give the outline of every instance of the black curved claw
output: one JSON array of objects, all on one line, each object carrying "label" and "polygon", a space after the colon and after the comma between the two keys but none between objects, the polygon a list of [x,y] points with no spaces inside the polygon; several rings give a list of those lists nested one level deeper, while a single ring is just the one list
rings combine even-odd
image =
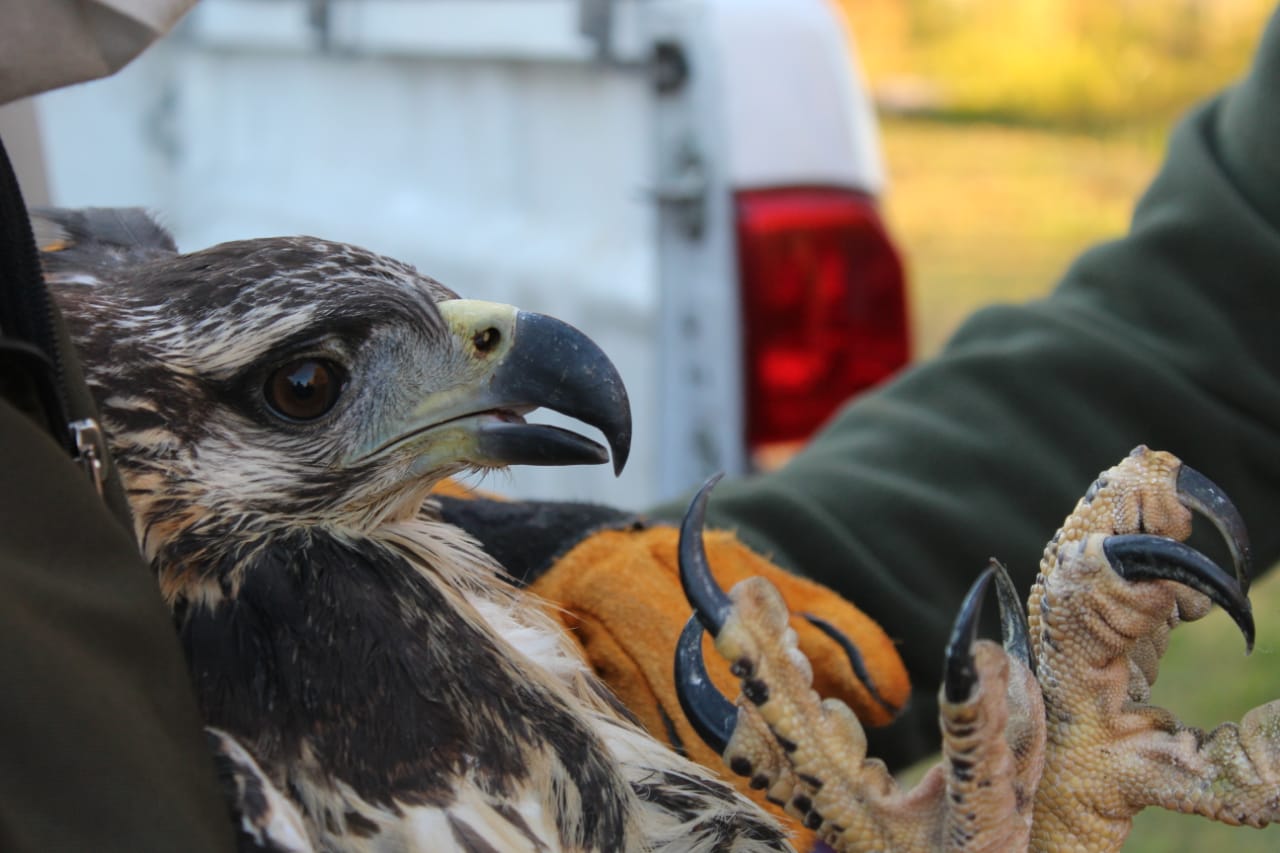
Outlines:
[{"label": "black curved claw", "polygon": [[675,659],[675,683],[677,696],[683,712],[701,739],[718,754],[723,753],[737,723],[737,707],[722,695],[710,680],[702,655],[702,636],[703,626],[695,614],[688,620],[678,641]]},{"label": "black curved claw", "polygon": [[1251,652],[1254,644],[1255,628],[1250,602],[1245,591],[1237,580],[1211,560],[1184,543],[1162,537],[1143,534],[1109,536],[1103,544],[1103,549],[1112,568],[1122,577],[1130,581],[1153,580],[1171,580],[1203,593],[1227,612],[1240,628],[1246,640],[1247,652]]},{"label": "black curved claw", "polygon": [[1215,527],[1226,541],[1233,560],[1236,576],[1242,591],[1247,592],[1251,582],[1251,548],[1244,522],[1238,510],[1222,489],[1198,471],[1183,463],[1178,474],[1176,486],[1179,499],[1183,505],[1207,518]]},{"label": "black curved claw", "polygon": [[1001,624],[1002,643],[1006,653],[1023,663],[1032,673],[1036,672],[1036,664],[1025,607],[1007,570],[998,560],[992,558],[988,566],[994,573]]},{"label": "black curved claw", "polygon": [[856,677],[874,701],[890,715],[897,715],[903,708],[883,698],[873,680],[856,645],[832,623],[811,613],[802,613],[805,619],[838,644],[844,652]]},{"label": "black curved claw", "polygon": [[958,703],[969,699],[977,680],[977,675],[972,651],[972,647],[976,639],[983,598],[987,587],[996,571],[993,567],[988,566],[971,586],[962,604],[947,645],[944,669],[944,693],[947,703]]},{"label": "black curved claw", "polygon": [[702,538],[707,502],[711,490],[724,474],[716,474],[707,480],[692,500],[680,527],[678,550],[678,562],[680,579],[685,595],[702,625],[712,636],[716,636],[727,618],[731,607],[730,599],[717,583],[711,573]]}]

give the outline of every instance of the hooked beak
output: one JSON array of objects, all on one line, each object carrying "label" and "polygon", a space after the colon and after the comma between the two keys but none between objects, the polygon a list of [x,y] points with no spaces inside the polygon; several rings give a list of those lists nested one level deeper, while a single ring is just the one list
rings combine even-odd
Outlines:
[{"label": "hooked beak", "polygon": [[[452,385],[424,399],[395,430],[395,436],[378,448],[376,454],[405,444],[422,447],[423,457],[418,463],[427,468],[440,461],[464,462],[486,468],[519,465],[551,466],[606,463],[612,457],[615,474],[620,473],[630,452],[631,418],[627,393],[618,371],[600,348],[583,333],[560,320],[501,304],[471,300],[447,300],[437,306],[461,354],[450,367],[457,375]],[[609,448],[567,429],[525,422],[523,415],[542,407],[600,429]]]}]

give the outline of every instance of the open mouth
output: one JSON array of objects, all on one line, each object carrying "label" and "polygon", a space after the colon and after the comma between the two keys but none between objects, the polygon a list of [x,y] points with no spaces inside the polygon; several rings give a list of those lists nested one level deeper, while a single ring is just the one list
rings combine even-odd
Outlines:
[{"label": "open mouth", "polygon": [[[361,456],[359,462],[385,455],[429,433],[458,425],[466,421],[474,421],[478,426],[489,420],[497,423],[526,424],[523,414],[513,409],[491,409],[466,413],[420,427],[392,438]],[[533,409],[525,409],[525,414]]]},{"label": "open mouth", "polygon": [[479,424],[479,445],[482,451],[505,465],[532,465],[539,466],[562,465],[602,464],[610,460],[610,452],[606,447],[573,431],[548,424],[529,423],[512,412],[512,419],[498,418]]},{"label": "open mouth", "polygon": [[397,448],[412,444],[431,434],[457,430],[462,440],[442,438],[459,460],[486,467],[516,465],[552,466],[607,463],[610,457],[609,450],[599,443],[567,429],[547,424],[529,423],[524,416],[534,408],[518,410],[503,408],[472,412],[431,424],[401,435],[380,446],[363,458],[368,459],[393,452]]}]

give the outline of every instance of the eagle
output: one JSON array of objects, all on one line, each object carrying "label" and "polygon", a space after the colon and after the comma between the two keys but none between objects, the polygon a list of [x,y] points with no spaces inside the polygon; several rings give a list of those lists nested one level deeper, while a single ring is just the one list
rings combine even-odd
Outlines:
[{"label": "eagle", "polygon": [[[790,849],[787,832],[746,797],[643,732],[601,683],[537,600],[513,586],[482,546],[444,518],[430,490],[446,476],[515,465],[625,464],[632,423],[619,373],[589,337],[557,319],[465,298],[409,266],[350,245],[305,236],[234,242],[187,254],[142,210],[50,211],[33,217],[49,285],[77,345],[134,518],[134,533],[174,619],[207,728],[207,739],[245,851],[775,851]],[[849,708],[816,695],[782,598],[762,577],[719,591],[700,543],[707,488],[695,500],[681,530],[680,572],[695,611],[674,661],[682,707],[728,764],[837,851],[1118,850],[1138,809],[1152,804],[1253,826],[1280,820],[1280,700],[1205,733],[1148,702],[1169,631],[1221,605],[1253,645],[1248,542],[1240,514],[1218,486],[1170,454],[1141,447],[1098,478],[1047,545],[1026,609],[998,564],[981,573],[960,611],[948,650],[940,701],[942,761],[907,792],[866,751],[866,737]],[[1208,518],[1228,542],[1234,574],[1185,544],[1193,512]],[[701,665],[703,629],[742,681],[736,704],[715,693]],[[989,584],[998,592],[1004,645],[976,638],[979,606]],[[606,444],[525,418],[544,407],[599,430]]]},{"label": "eagle", "polygon": [[[134,533],[173,617],[217,764],[236,819],[241,849],[288,851],[616,851],[787,850],[785,831],[734,789],[645,734],[596,678],[539,602],[512,586],[480,545],[443,519],[429,492],[446,476],[516,465],[625,464],[632,427],[626,394],[616,369],[589,337],[559,320],[504,305],[466,299],[411,266],[350,245],[310,237],[240,240],[185,254],[155,219],[139,209],[41,210],[32,216],[49,285],[79,352],[134,518]],[[525,420],[538,407],[553,410],[601,431],[607,447],[574,432]]]}]

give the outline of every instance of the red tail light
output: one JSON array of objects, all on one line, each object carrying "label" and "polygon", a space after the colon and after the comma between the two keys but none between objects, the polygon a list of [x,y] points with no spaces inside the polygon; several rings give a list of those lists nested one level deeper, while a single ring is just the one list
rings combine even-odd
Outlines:
[{"label": "red tail light", "polygon": [[907,362],[910,351],[903,267],[871,199],[857,192],[834,189],[787,189],[741,192],[737,197],[738,252],[743,295],[746,368],[747,443],[754,455],[766,449],[766,445],[798,442],[810,436],[844,401],[889,376]]}]

